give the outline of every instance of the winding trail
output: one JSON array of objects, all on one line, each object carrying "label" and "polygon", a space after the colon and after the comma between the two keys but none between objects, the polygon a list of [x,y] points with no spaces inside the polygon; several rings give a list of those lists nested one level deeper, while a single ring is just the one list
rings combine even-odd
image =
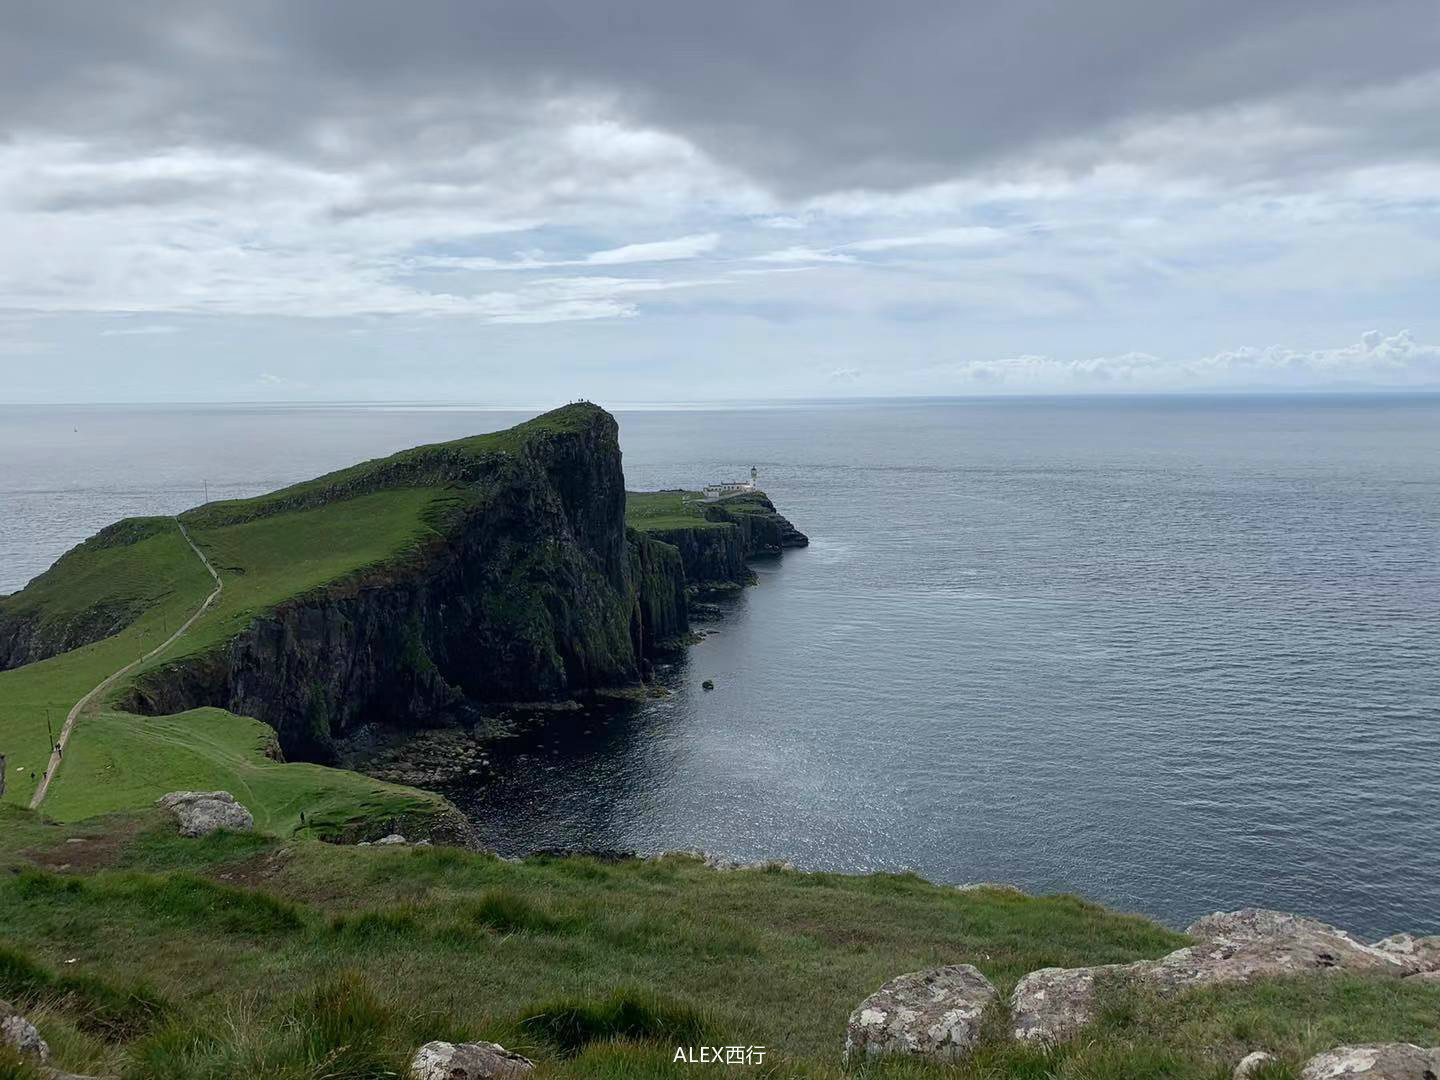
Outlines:
[{"label": "winding trail", "polygon": [[208,559],[189,536],[178,516],[175,520],[181,535],[203,564],[215,583],[215,587],[200,607],[168,638],[153,649],[108,676],[77,702],[68,713],[59,736],[57,748],[53,749],[48,765],[29,805],[31,810],[38,809],[47,793],[49,785],[60,764],[74,726],[82,710],[94,702],[119,679],[138,665],[155,657],[179,640],[222,594],[223,586],[220,577]]}]

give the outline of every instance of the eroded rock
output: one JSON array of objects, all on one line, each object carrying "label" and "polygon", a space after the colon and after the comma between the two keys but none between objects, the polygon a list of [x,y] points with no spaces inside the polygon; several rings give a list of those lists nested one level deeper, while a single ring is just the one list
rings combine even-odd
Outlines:
[{"label": "eroded rock", "polygon": [[534,1066],[530,1060],[497,1044],[487,1042],[453,1043],[435,1041],[426,1044],[418,1050],[411,1064],[411,1080],[513,1080],[529,1076]]},{"label": "eroded rock", "polygon": [[912,1055],[939,1061],[956,1061],[964,1058],[977,1038],[982,1014],[997,994],[993,986],[974,966],[962,964],[897,976],[861,1002],[849,1018],[844,1053],[846,1061],[898,1054]]},{"label": "eroded rock", "polygon": [[237,802],[229,792],[221,791],[210,792],[179,791],[166,794],[157,800],[157,805],[170,811],[179,823],[181,835],[194,838],[204,836],[221,829],[239,832],[252,832],[254,825],[253,816],[247,808]]},{"label": "eroded rock", "polygon": [[1440,1074],[1440,1048],[1422,1048],[1413,1044],[1394,1043],[1344,1046],[1316,1055],[1307,1062],[1301,1073],[1301,1080],[1338,1080],[1350,1077],[1362,1077],[1366,1080],[1435,1080]]},{"label": "eroded rock", "polygon": [[1387,954],[1417,974],[1440,974],[1440,935],[1418,937],[1408,933],[1401,933],[1376,941],[1374,948]]},{"label": "eroded rock", "polygon": [[8,1001],[0,1000],[0,1045],[10,1046],[22,1055],[43,1061],[48,1060],[50,1053],[49,1047],[34,1025],[13,1006]]}]

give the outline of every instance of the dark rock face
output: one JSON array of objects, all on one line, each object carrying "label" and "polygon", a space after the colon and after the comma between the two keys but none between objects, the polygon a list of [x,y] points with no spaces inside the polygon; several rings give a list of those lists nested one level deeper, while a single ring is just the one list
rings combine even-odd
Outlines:
[{"label": "dark rock face", "polygon": [[628,530],[627,535],[631,579],[635,596],[635,604],[632,620],[632,642],[638,655],[647,658],[683,639],[689,630],[687,594],[683,560],[680,551],[675,546],[634,530]]},{"label": "dark rock face", "polygon": [[684,579],[690,593],[699,596],[735,591],[754,581],[754,574],[746,564],[746,552],[742,534],[738,527],[728,525],[723,527],[699,525],[692,527],[657,530],[650,533],[651,537],[675,548],[680,558]]},{"label": "dark rock face", "polygon": [[679,550],[689,591],[695,597],[735,591],[756,581],[755,574],[746,563],[751,558],[779,555],[783,549],[808,546],[808,538],[777,512],[772,502],[761,492],[730,497],[704,506],[707,525],[654,530],[649,535]]},{"label": "dark rock face", "polygon": [[808,547],[809,538],[795,528],[789,520],[779,514],[772,502],[761,491],[723,499],[705,507],[706,520],[735,524],[741,533],[741,544],[745,557],[778,555],[784,548]]},{"label": "dark rock face", "polygon": [[531,434],[514,453],[498,454],[482,468],[466,462],[465,483],[476,499],[459,511],[425,552],[406,561],[286,602],[256,621],[219,651],[159,669],[139,679],[127,705],[136,711],[160,715],[209,704],[261,719],[276,728],[285,756],[331,761],[336,741],[369,723],[418,727],[465,717],[476,703],[557,700],[601,688],[638,684],[654,643],[687,631],[678,553],[660,544],[626,538],[623,477],[615,420],[602,410],[590,407],[581,428]]}]

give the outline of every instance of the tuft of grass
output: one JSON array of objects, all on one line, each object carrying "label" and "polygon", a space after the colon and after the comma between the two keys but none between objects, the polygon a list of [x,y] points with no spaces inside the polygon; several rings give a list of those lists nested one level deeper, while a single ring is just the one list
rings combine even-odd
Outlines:
[{"label": "tuft of grass", "polygon": [[573,1055],[593,1043],[624,1041],[643,1041],[668,1043],[671,1047],[715,1042],[713,1026],[690,1006],[634,989],[621,989],[599,999],[565,998],[545,1002],[524,1010],[518,1025],[527,1035],[551,1046],[564,1055]]},{"label": "tuft of grass", "polygon": [[457,914],[462,924],[478,926],[503,934],[529,933],[540,934],[560,932],[568,928],[566,921],[546,912],[520,894],[506,890],[490,890],[474,900],[465,902],[457,908]]},{"label": "tuft of grass", "polygon": [[113,1039],[127,1039],[150,1029],[173,1008],[164,997],[145,985],[121,987],[91,974],[77,973],[56,974],[12,949],[0,945],[0,996],[18,1005],[30,1006],[49,1001],[57,1010],[72,1016],[80,1029]]},{"label": "tuft of grass", "polygon": [[305,926],[301,911],[294,903],[263,892],[219,884],[185,871],[159,875],[134,872],[104,873],[86,879],[29,868],[16,875],[9,887],[22,900],[50,905],[77,905],[99,912],[122,906],[150,920],[162,921],[191,928],[201,927],[224,934],[266,936],[293,933]]}]

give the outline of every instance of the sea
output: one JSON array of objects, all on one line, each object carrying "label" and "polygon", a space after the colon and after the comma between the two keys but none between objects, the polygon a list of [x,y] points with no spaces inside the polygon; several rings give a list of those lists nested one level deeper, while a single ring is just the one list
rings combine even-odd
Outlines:
[{"label": "sea", "polygon": [[[1180,926],[1208,911],[1254,905],[1310,913],[1363,934],[1440,930],[1440,395],[1004,398],[616,407],[630,488],[693,487],[758,471],[761,486],[813,543],[756,565],[759,581],[702,626],[708,635],[660,676],[670,694],[593,726],[583,737],[542,726],[496,751],[498,779],[450,793],[500,851],[689,849],[839,872],[912,871],[940,883],[1009,882],[1035,893],[1068,892]],[[176,512],[205,500],[251,495],[403,447],[507,427],[540,410],[395,404],[309,406],[0,407],[0,593],[16,590],[74,544],[120,516]]]}]

